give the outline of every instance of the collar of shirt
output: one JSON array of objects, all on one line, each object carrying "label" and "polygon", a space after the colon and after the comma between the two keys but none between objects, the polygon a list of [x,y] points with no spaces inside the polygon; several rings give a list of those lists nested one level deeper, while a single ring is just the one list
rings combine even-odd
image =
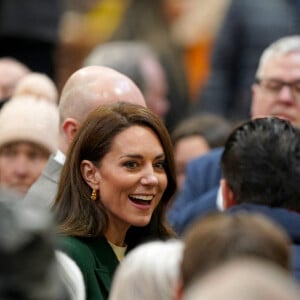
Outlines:
[{"label": "collar of shirt", "polygon": [[59,150],[58,149],[54,157],[55,160],[62,165],[64,165],[66,158],[65,154],[61,151]]}]

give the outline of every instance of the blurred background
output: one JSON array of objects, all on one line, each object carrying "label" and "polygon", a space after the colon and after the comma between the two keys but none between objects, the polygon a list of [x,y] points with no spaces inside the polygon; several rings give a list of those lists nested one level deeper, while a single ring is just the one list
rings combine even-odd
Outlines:
[{"label": "blurred background", "polygon": [[106,0],[0,0],[0,56],[15,56],[33,71],[47,73],[55,82],[59,92],[71,73],[83,66],[84,61],[93,49],[99,45],[114,41],[141,41],[150,45],[156,53],[164,69],[167,82],[167,98],[170,104],[165,121],[169,130],[173,130],[182,119],[194,114],[208,113],[221,116],[235,123],[249,118],[250,114],[251,86],[254,80],[258,59],[264,48],[277,39],[285,35],[300,34],[300,2],[296,0],[252,0]]}]

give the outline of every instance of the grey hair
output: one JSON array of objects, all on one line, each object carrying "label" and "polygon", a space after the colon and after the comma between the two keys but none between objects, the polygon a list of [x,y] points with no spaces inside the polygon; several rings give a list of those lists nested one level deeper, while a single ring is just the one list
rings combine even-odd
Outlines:
[{"label": "grey hair", "polygon": [[90,52],[83,62],[83,66],[99,65],[109,67],[118,71],[124,74],[134,81],[141,91],[144,92],[146,88],[146,84],[144,78],[141,68],[142,61],[146,58],[150,58],[155,60],[159,62],[159,59],[156,53],[152,47],[146,43],[141,41],[115,41],[103,43],[97,46]]},{"label": "grey hair", "polygon": [[259,78],[261,75],[263,67],[268,60],[272,57],[276,55],[284,55],[288,53],[295,52],[300,52],[300,35],[294,35],[290,36],[286,36],[277,40],[268,46],[263,52],[260,58],[258,66],[256,73],[256,78]]},{"label": "grey hair", "polygon": [[174,299],[176,287],[179,277],[179,267],[181,260],[183,249],[183,245],[182,241],[175,239],[164,241],[151,241],[136,247],[123,259],[116,272],[114,277],[110,294],[109,300],[117,300],[121,299],[126,300],[151,300],[153,299],[168,300]]}]

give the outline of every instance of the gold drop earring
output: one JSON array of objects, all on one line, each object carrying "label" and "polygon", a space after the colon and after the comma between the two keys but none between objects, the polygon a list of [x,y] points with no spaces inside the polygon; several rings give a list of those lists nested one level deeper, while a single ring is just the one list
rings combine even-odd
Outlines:
[{"label": "gold drop earring", "polygon": [[90,198],[91,200],[95,201],[97,198],[96,190],[94,189],[93,188]]}]

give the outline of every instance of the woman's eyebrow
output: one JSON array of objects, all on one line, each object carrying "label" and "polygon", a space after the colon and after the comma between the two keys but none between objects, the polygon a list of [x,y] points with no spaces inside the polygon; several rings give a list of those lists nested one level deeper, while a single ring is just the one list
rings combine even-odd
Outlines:
[{"label": "woman's eyebrow", "polygon": [[[125,154],[121,155],[121,158],[127,157],[128,158],[134,158],[139,159],[143,158],[143,156],[139,154]],[[165,154],[163,153],[159,154],[154,158],[156,159],[160,159],[165,158]]]}]

